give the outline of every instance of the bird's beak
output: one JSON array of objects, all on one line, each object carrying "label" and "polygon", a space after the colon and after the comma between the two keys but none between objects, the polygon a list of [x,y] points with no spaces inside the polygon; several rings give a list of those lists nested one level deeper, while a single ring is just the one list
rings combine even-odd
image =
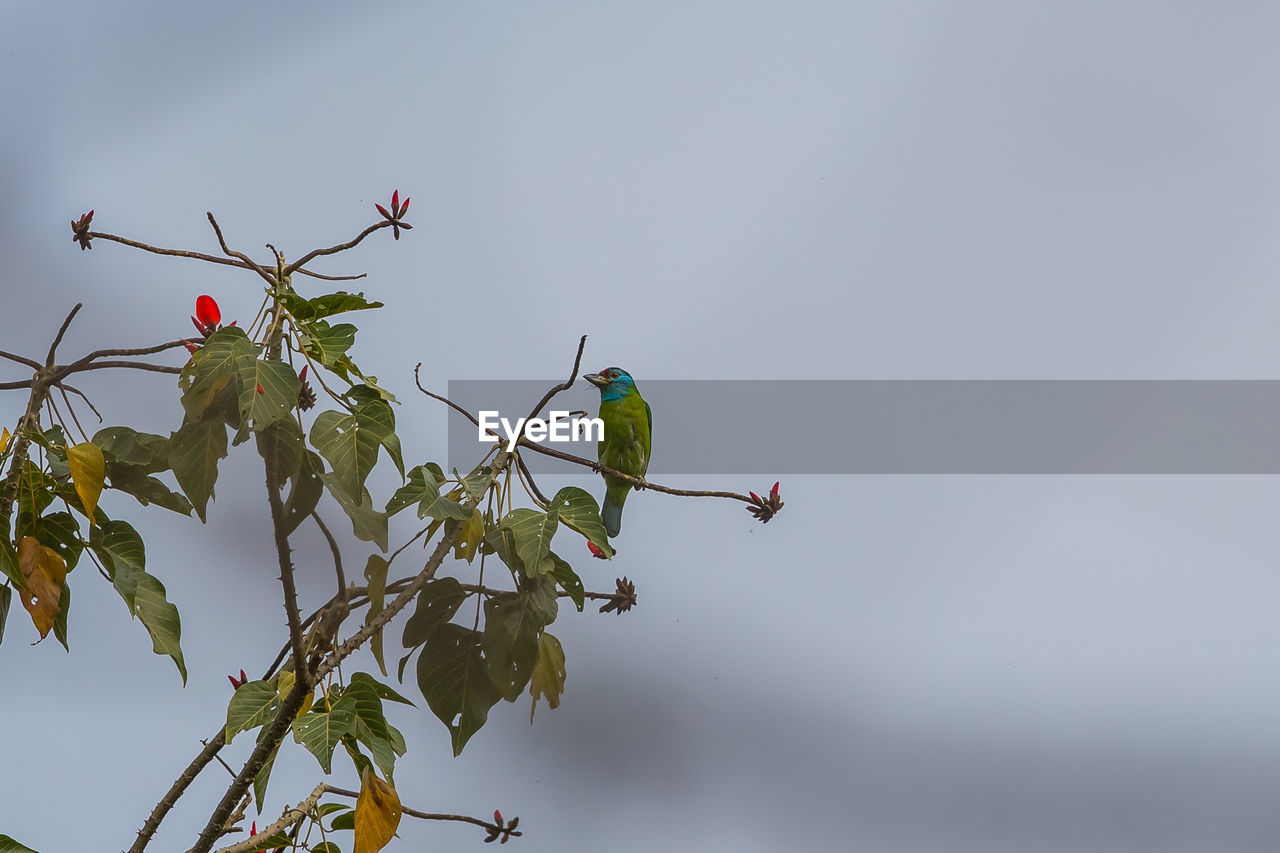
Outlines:
[{"label": "bird's beak", "polygon": [[598,387],[603,387],[610,384],[608,379],[597,373],[584,374],[583,378],[590,383]]}]

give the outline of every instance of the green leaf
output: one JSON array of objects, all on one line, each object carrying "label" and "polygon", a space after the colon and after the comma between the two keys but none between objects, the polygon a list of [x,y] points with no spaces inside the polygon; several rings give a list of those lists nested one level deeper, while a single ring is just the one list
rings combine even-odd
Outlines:
[{"label": "green leaf", "polygon": [[530,719],[532,725],[538,698],[545,697],[550,708],[558,708],[566,679],[564,650],[558,639],[549,632],[544,631],[538,639],[538,650],[537,659],[532,672],[530,683],[530,692],[532,697]]},{"label": "green leaf", "polygon": [[571,565],[553,552],[548,554],[554,565],[549,574],[561,588],[565,590],[579,612],[583,612],[585,599],[585,591],[584,584]]},{"label": "green leaf", "polygon": [[219,421],[190,421],[182,426],[170,439],[170,454],[169,461],[179,485],[190,500],[201,522],[206,522],[206,507],[209,499],[214,497],[214,485],[218,475],[217,467],[219,460],[227,455],[227,435],[225,426]]},{"label": "green leaf", "polygon": [[350,697],[355,701],[356,711],[356,720],[351,731],[359,741],[368,747],[377,766],[390,781],[393,777],[396,756],[392,747],[389,727],[384,715],[381,698],[378,693],[368,681],[357,681],[353,679],[343,694],[344,698]]},{"label": "green leaf", "polygon": [[[279,752],[282,743],[278,742],[269,755],[255,777],[253,786],[257,812],[262,812],[265,795],[274,763]],[[259,733],[258,742],[260,743],[267,733],[267,727],[263,727]]]},{"label": "green leaf", "polygon": [[486,465],[478,468],[464,478],[459,478],[467,494],[478,502],[482,500],[490,485],[490,478],[492,474],[492,467]]},{"label": "green leaf", "polygon": [[[69,653],[68,632],[68,622],[71,599],[71,590],[69,584],[64,583],[59,601],[59,610],[55,617],[53,629],[55,637]],[[185,683],[185,672],[184,674],[184,685]]]},{"label": "green leaf", "polygon": [[297,406],[301,382],[291,366],[281,361],[256,358],[246,358],[239,361],[240,388],[239,405],[242,422],[255,431],[261,431],[275,423],[289,419]]},{"label": "green leaf", "polygon": [[19,843],[8,835],[0,834],[0,853],[37,853],[34,850]]},{"label": "green leaf", "polygon": [[80,536],[78,522],[69,512],[61,511],[42,516],[32,526],[32,533],[43,544],[53,549],[63,558],[68,571],[73,570],[84,548],[84,543]]},{"label": "green leaf", "polygon": [[12,594],[12,587],[5,585],[0,587],[0,644],[3,640],[4,630],[11,602]]},{"label": "green leaf", "polygon": [[500,527],[508,530],[514,535],[516,551],[524,566],[526,576],[533,577],[550,571],[555,566],[548,556],[551,542],[557,527],[558,520],[555,504],[546,512],[541,512],[525,507],[519,507],[512,511],[500,521]]},{"label": "green leaf", "polygon": [[389,516],[393,516],[407,507],[415,503],[419,503],[425,500],[429,503],[440,497],[436,482],[432,479],[432,474],[426,466],[420,465],[408,471],[406,476],[407,482],[396,491],[388,502],[385,510]]},{"label": "green leaf", "polygon": [[555,507],[560,521],[570,528],[578,532],[603,551],[607,557],[612,557],[613,553],[600,514],[600,509],[594,497],[583,489],[571,485],[559,490],[551,501],[551,506]]},{"label": "green leaf", "polygon": [[284,526],[286,534],[292,533],[303,520],[313,512],[323,494],[324,486],[321,476],[324,472],[323,462],[317,454],[309,450],[304,452],[297,471],[292,478],[289,495],[284,504]]},{"label": "green leaf", "polygon": [[[357,327],[351,324],[344,323],[333,326],[323,320],[316,320],[299,327],[299,338],[303,351],[312,359],[332,369],[347,352],[354,343]],[[339,371],[341,375],[345,375],[345,371]]]},{"label": "green leaf", "polygon": [[557,617],[555,583],[545,576],[523,584],[519,593],[500,593],[489,598],[485,603],[485,621],[483,644],[490,677],[504,699],[513,703],[521,694],[528,681],[538,653],[537,636],[544,627]]},{"label": "green leaf", "polygon": [[329,841],[323,841],[316,844],[310,848],[310,853],[342,853],[341,849],[336,843]]},{"label": "green leaf", "polygon": [[142,473],[151,474],[168,469],[169,447],[169,439],[163,436],[147,433],[142,433],[125,426],[116,426],[101,429],[92,437],[92,442],[100,447],[108,459],[126,465],[142,469]]},{"label": "green leaf", "polygon": [[454,552],[456,559],[472,562],[483,540],[485,533],[485,522],[484,517],[478,509],[474,509],[471,515],[463,527],[455,544]]},{"label": "green leaf", "polygon": [[145,550],[142,537],[125,521],[110,521],[91,529],[90,546],[101,562],[132,615],[140,619],[153,641],[153,652],[172,657],[186,684],[187,673],[180,643],[181,624],[177,608],[167,600],[164,585],[145,571]]},{"label": "green leaf", "polygon": [[428,642],[440,627],[450,621],[468,595],[454,577],[436,578],[426,583],[418,594],[416,609],[405,625],[402,640],[403,648],[414,648]]},{"label": "green leaf", "polygon": [[268,681],[260,680],[245,683],[235,690],[234,694],[228,705],[225,732],[225,740],[229,745],[238,733],[255,728],[274,718],[279,708],[280,698],[274,686]]},{"label": "green leaf", "polygon": [[326,774],[331,772],[332,752],[344,735],[351,731],[356,716],[354,699],[344,696],[335,703],[329,711],[312,711],[295,720],[291,723],[295,741],[303,745],[315,756]]},{"label": "green leaf", "polygon": [[[174,492],[162,481],[145,473],[145,468],[122,463],[108,459],[107,470],[111,488],[130,494],[142,505],[146,506],[153,503],[163,508],[188,516],[192,513],[192,506],[186,498]],[[166,440],[166,453],[168,445]]]},{"label": "green leaf", "polygon": [[430,708],[449,730],[454,756],[459,755],[472,735],[487,721],[488,711],[501,697],[489,678],[480,633],[452,624],[444,624],[436,630],[424,647],[417,664],[418,685]]},{"label": "green leaf", "polygon": [[399,437],[395,434],[395,422],[394,411],[387,402],[385,392],[369,385],[354,385],[343,394],[354,406],[359,411],[363,410],[367,416],[386,424],[386,433],[382,440],[382,445],[392,460],[402,478],[406,477]]},{"label": "green leaf", "polygon": [[[364,572],[369,602],[369,608],[366,614],[365,625],[368,626],[384,610],[385,596],[385,587],[389,564],[385,558],[375,554],[368,558]],[[370,639],[371,650],[383,676],[387,675],[383,652],[383,631],[380,627]]]},{"label": "green leaf", "polygon": [[361,489],[361,501],[358,505],[352,501],[345,491],[340,488],[333,474],[320,474],[320,478],[352,522],[353,531],[357,538],[375,543],[385,552],[388,548],[388,519],[386,514],[373,509],[371,497],[367,489]]},{"label": "green leaf", "polygon": [[243,367],[257,360],[258,348],[239,327],[227,326],[210,336],[182,370],[179,377],[179,386],[182,391],[182,405],[189,421],[221,419],[238,428],[243,425],[241,374]]},{"label": "green leaf", "polygon": [[384,305],[379,302],[371,302],[366,300],[363,292],[353,294],[341,291],[334,293],[303,299],[293,291],[279,297],[289,311],[297,320],[312,320],[352,311],[380,308]]},{"label": "green leaf", "polygon": [[350,497],[357,499],[366,480],[377,461],[378,450],[387,437],[394,433],[394,419],[387,405],[379,400],[377,404],[365,403],[348,415],[333,411],[322,412],[315,420],[310,435],[311,442],[331,466],[339,487]]},{"label": "green leaf", "polygon": [[4,531],[0,531],[0,570],[13,584],[20,591],[26,592],[28,588],[26,580],[19,566],[17,554],[13,545],[8,539]]},{"label": "green leaf", "polygon": [[336,816],[333,820],[331,826],[331,831],[354,830],[354,810],[351,810]]},{"label": "green leaf", "polygon": [[367,673],[357,672],[351,676],[351,684],[365,683],[369,685],[381,699],[413,706],[412,702],[387,685],[380,682]]}]

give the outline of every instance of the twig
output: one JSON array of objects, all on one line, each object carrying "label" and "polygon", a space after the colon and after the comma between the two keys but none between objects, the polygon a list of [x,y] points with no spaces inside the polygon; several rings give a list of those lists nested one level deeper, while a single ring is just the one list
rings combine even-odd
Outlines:
[{"label": "twig", "polygon": [[218,733],[207,741],[202,741],[205,745],[203,750],[197,755],[156,805],[146,820],[135,841],[130,848],[129,853],[142,853],[154,835],[164,818],[203,769],[210,763],[225,744],[225,727],[220,727]]},{"label": "twig", "polygon": [[0,358],[4,358],[27,366],[35,370],[39,370],[42,366],[40,363],[26,357],[0,350]]},{"label": "twig", "polygon": [[356,280],[367,277],[367,273],[363,273],[351,275],[327,275],[318,273],[303,269],[299,269],[295,271],[306,276],[328,281],[347,281]]},{"label": "twig", "polygon": [[242,262],[246,267],[255,271],[269,284],[274,286],[277,282],[276,278],[268,273],[259,265],[243,253],[230,249],[212,212],[207,212],[207,217],[218,239],[220,246],[225,254]]},{"label": "twig", "polygon": [[334,560],[339,598],[345,595],[346,581],[339,547],[334,537],[317,512],[313,510],[311,516],[321,531],[328,543]]},{"label": "twig", "polygon": [[[181,339],[145,347],[121,349],[117,348],[96,350],[68,364],[56,366],[49,379],[56,383],[73,373],[104,366],[116,367],[133,366],[134,362],[98,362],[98,359],[113,357],[149,355],[184,346],[187,342]],[[171,368],[165,367],[163,372],[180,372],[180,368]],[[155,369],[162,366],[150,365],[140,369]]]},{"label": "twig", "polygon": [[[478,826],[490,831],[505,831],[507,827],[500,826],[482,819],[463,815],[425,812],[401,805],[402,814],[420,819],[427,820],[463,822]],[[326,792],[335,795],[358,799],[360,793],[328,785],[324,785]],[[519,830],[511,831],[512,836],[518,836],[523,835]]]},{"label": "twig", "polygon": [[313,790],[310,795],[296,806],[285,810],[279,819],[256,835],[232,845],[219,849],[218,853],[246,853],[260,849],[260,845],[255,843],[255,839],[265,839],[294,825],[309,815],[316,806],[320,798],[329,787],[324,783],[320,783]]},{"label": "twig", "polygon": [[289,275],[298,270],[317,257],[338,253],[353,248],[368,236],[376,231],[386,227],[391,227],[394,223],[388,220],[384,220],[368,227],[355,238],[350,241],[323,249],[317,249],[308,253],[298,260],[284,267],[284,274]]},{"label": "twig", "polygon": [[66,332],[75,316],[83,306],[83,303],[77,303],[65,318],[54,339],[49,349],[44,367],[48,368],[53,366],[56,350],[61,343]]},{"label": "twig", "polygon": [[552,398],[558,394],[571,388],[576,380],[587,338],[585,334],[581,336],[571,373],[567,381],[554,386],[545,393],[543,397],[526,418],[527,421],[537,416]]},{"label": "twig", "polygon": [[230,266],[245,269],[253,269],[252,265],[236,260],[185,250],[169,249],[155,246],[119,236],[102,232],[90,232],[86,235],[90,238],[98,238],[118,243],[159,255],[180,257],[199,260],[211,263]]}]

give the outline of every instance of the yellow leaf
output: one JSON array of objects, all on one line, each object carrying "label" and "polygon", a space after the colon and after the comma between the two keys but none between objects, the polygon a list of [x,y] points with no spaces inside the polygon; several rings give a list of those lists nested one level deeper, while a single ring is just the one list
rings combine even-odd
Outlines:
[{"label": "yellow leaf", "polygon": [[549,706],[554,709],[559,706],[566,678],[564,651],[558,639],[548,632],[544,631],[538,638],[537,657],[530,677],[530,691],[532,698],[530,720],[532,724],[538,698],[542,696],[546,698]]},{"label": "yellow leaf", "polygon": [[59,611],[61,595],[65,581],[66,569],[64,560],[56,551],[40,543],[35,537],[22,537],[18,547],[19,566],[27,582],[28,591],[19,590],[21,599],[42,639],[46,636],[53,625]]},{"label": "yellow leaf", "polygon": [[377,853],[387,845],[394,835],[401,818],[401,804],[395,789],[366,768],[362,776],[362,787],[356,805],[354,819],[354,853]]},{"label": "yellow leaf", "polygon": [[11,437],[11,434],[6,426],[0,434],[0,453],[3,453],[7,446]]},{"label": "yellow leaf", "polygon": [[[277,692],[282,701],[286,698],[293,688],[295,680],[295,673],[291,670],[284,670],[279,673],[277,684]],[[314,691],[305,697],[302,705],[295,716],[300,717],[310,710],[314,702]]]},{"label": "yellow leaf", "polygon": [[67,453],[69,469],[75,489],[82,502],[87,517],[92,525],[97,504],[103,489],[105,474],[105,461],[102,451],[97,445],[86,442],[68,448]]},{"label": "yellow leaf", "polygon": [[485,533],[484,518],[477,508],[463,528],[460,535],[455,544],[455,559],[464,559],[470,562],[474,559]]}]

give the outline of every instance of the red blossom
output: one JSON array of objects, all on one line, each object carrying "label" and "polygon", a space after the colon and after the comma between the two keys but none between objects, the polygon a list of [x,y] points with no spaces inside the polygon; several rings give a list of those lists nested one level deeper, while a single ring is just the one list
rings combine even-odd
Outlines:
[{"label": "red blossom", "polygon": [[383,216],[389,220],[393,218],[389,211],[379,203],[375,203],[376,208]]},{"label": "red blossom", "polygon": [[304,365],[299,373],[299,378],[301,382],[305,382],[308,370],[309,365],[305,364]]},{"label": "red blossom", "polygon": [[777,498],[779,491],[779,487],[780,481],[776,481],[773,485],[770,492],[771,497]]},{"label": "red blossom", "polygon": [[392,202],[392,206],[393,210],[399,209],[398,189],[393,191]]},{"label": "red blossom", "polygon": [[494,814],[494,820],[496,824],[501,825],[503,824],[503,819],[500,810],[495,809]]},{"label": "red blossom", "polygon": [[252,822],[251,827],[250,833],[251,837],[256,836],[257,834],[256,824],[256,820]]},{"label": "red blossom", "polygon": [[604,551],[592,542],[588,541],[587,544],[590,552],[595,558],[604,559],[608,559]]},{"label": "red blossom", "polygon": [[215,299],[208,295],[200,295],[196,301],[196,316],[200,322],[207,326],[217,326],[221,320],[221,316],[219,307]]},{"label": "red blossom", "polygon": [[239,672],[239,679],[232,675],[227,676],[234,689],[237,689],[249,680],[243,668]]},{"label": "red blossom", "polygon": [[375,206],[379,213],[392,225],[394,238],[399,239],[401,229],[411,230],[412,226],[403,222],[402,218],[408,209],[410,199],[407,195],[404,202],[400,203],[398,189],[393,191],[390,210],[382,205],[375,202]]}]

